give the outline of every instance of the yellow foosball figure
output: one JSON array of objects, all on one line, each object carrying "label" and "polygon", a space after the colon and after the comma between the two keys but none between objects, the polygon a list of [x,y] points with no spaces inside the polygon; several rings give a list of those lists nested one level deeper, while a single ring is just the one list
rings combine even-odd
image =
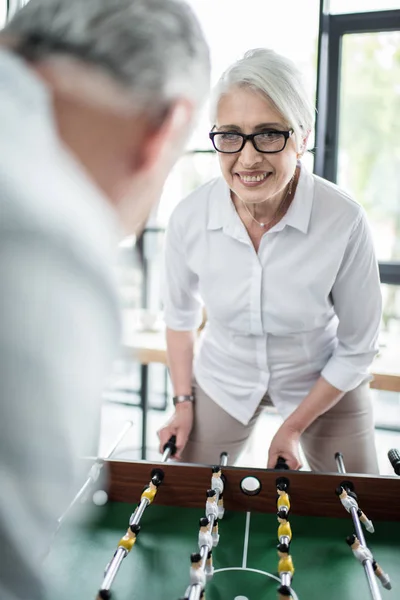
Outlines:
[{"label": "yellow foosball figure", "polygon": [[152,503],[157,492],[158,487],[151,481],[150,480],[148,487],[144,489],[143,493],[142,491],[141,499],[145,498],[149,501],[150,505]]},{"label": "yellow foosball figure", "polygon": [[164,472],[160,469],[156,468],[152,470],[151,479],[147,487],[143,491],[141,496],[141,500],[147,499],[150,505],[153,502],[157,492],[159,486],[162,482],[164,478]]},{"label": "yellow foosball figure", "polygon": [[[278,539],[280,543],[289,543],[292,538],[292,533],[290,524],[287,519],[288,512],[284,509],[280,509],[277,514],[277,519],[279,523],[278,532]],[[281,538],[287,538],[283,542]]]},{"label": "yellow foosball figure", "polygon": [[136,524],[132,524],[128,529],[125,535],[121,539],[118,544],[119,548],[123,547],[127,552],[130,552],[136,542],[140,529],[140,525]]},{"label": "yellow foosball figure", "polygon": [[279,559],[278,568],[279,576],[283,573],[290,573],[291,577],[293,577],[295,569],[294,568],[292,558],[289,553],[289,546],[286,544],[278,544],[277,548],[278,552]]},{"label": "yellow foosball figure", "polygon": [[281,508],[286,507],[288,512],[290,509],[290,501],[289,496],[286,490],[287,490],[287,484],[283,483],[279,483],[277,486],[278,499],[277,500],[277,507],[279,511]]}]

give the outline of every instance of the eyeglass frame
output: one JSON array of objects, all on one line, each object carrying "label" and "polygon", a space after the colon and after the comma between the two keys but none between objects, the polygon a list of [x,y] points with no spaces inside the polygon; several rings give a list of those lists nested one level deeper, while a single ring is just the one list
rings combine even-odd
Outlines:
[{"label": "eyeglass frame", "polygon": [[[259,135],[266,133],[267,132],[259,132],[251,134],[244,134],[240,132],[226,131],[213,131],[209,132],[209,137],[212,142],[214,148],[217,152],[227,154],[234,154],[242,151],[247,142],[247,141],[251,140],[253,146],[257,152],[268,154],[273,154],[282,152],[286,147],[289,138],[294,134],[294,130],[292,129],[287,131],[271,130],[267,133],[278,133],[284,136],[285,140],[283,148],[280,150],[269,151],[261,150],[257,147],[254,138]],[[233,151],[224,151],[217,149],[215,145],[214,138],[217,135],[219,135],[229,133],[237,135],[242,138],[242,143],[241,147],[237,150]]]}]

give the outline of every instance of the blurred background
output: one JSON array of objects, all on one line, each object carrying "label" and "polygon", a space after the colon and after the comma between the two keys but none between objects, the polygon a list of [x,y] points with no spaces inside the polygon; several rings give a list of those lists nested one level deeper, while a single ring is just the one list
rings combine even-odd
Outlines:
[{"label": "blurred background", "polygon": [[[384,308],[380,345],[381,351],[374,368],[377,372],[400,375],[400,0],[223,0],[187,0],[200,20],[211,48],[212,64],[212,83],[216,82],[223,70],[250,48],[268,47],[291,58],[304,73],[310,98],[317,108],[315,136],[309,141],[309,150],[303,160],[309,169],[345,188],[366,210],[371,226],[380,267]],[[115,365],[114,373],[104,397],[100,451],[107,447],[127,417],[135,421],[135,433],[121,446],[119,457],[158,459],[156,431],[171,412],[171,391],[166,367],[163,341],[161,268],[164,233],[171,213],[179,201],[198,186],[219,174],[217,160],[208,138],[210,126],[206,105],[185,152],[167,181],[161,201],[136,245],[129,238],[121,244],[118,277],[124,314],[125,351]],[[400,392],[392,390],[373,390],[376,421],[376,436],[382,473],[392,473],[386,457],[387,448],[400,445]],[[254,437],[239,462],[244,465],[264,466],[269,440],[280,418],[272,410],[260,420]],[[26,2],[22,0],[0,0],[0,26],[16,10]]]}]

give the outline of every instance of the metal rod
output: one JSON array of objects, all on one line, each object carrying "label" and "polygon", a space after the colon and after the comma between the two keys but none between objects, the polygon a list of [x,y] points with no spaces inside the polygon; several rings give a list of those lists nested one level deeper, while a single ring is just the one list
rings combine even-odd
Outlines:
[{"label": "metal rod", "polygon": [[149,500],[146,498],[142,498],[138,506],[132,516],[129,522],[129,525],[135,525],[139,524],[145,510],[149,504]]},{"label": "metal rod", "polygon": [[[191,585],[189,589],[189,593],[188,600],[200,600],[202,589],[200,585],[196,583]],[[200,569],[205,572],[208,555],[208,547],[206,545],[201,546],[200,550],[201,560],[202,558]],[[208,517],[209,521],[209,526],[211,533],[214,526],[215,516],[212,514]],[[214,490],[216,491],[216,499],[215,501],[218,505],[219,495],[220,495],[218,490]],[[225,454],[227,459],[228,456],[227,453],[222,453],[220,459]]]},{"label": "metal rod", "polygon": [[[373,568],[371,560],[368,559],[362,562],[373,600],[382,600],[380,592]],[[361,545],[366,547],[366,543],[363,531],[357,512],[357,508],[351,507],[350,511],[357,537]],[[342,474],[346,474],[346,471],[343,459],[343,455],[338,451],[335,456],[338,472]]]},{"label": "metal rod", "polygon": [[[142,413],[142,429],[141,452],[141,459],[146,460],[147,429],[148,397],[149,380],[148,371],[148,365],[143,364],[141,367],[141,381],[140,398],[140,402]],[[147,286],[143,286],[143,290],[145,290]],[[144,274],[144,279],[146,282],[146,277]]]},{"label": "metal rod", "polygon": [[282,586],[286,586],[290,588],[291,584],[291,574],[287,572],[285,572],[280,575],[281,580],[281,584]]},{"label": "metal rod", "polygon": [[366,560],[363,564],[364,569],[369,584],[371,595],[374,600],[382,600],[382,596],[381,596],[377,581],[373,568],[371,560]]},{"label": "metal rod", "polygon": [[117,574],[122,562],[127,555],[126,549],[119,547],[109,565],[101,586],[100,590],[110,590],[113,582]]},{"label": "metal rod", "polygon": [[66,509],[58,519],[56,533],[62,525],[62,523],[70,511],[77,503],[79,501],[85,497],[93,483],[97,480],[103,467],[104,460],[109,459],[133,424],[133,421],[127,421],[121,431],[112,444],[104,457],[98,457],[92,466],[85,482]]},{"label": "metal rod", "polygon": [[125,424],[123,428],[117,437],[109,448],[105,456],[104,455],[104,460],[111,458],[111,457],[114,453],[116,449],[127,433],[133,425],[133,421],[128,420]]},{"label": "metal rod", "polygon": [[[367,579],[370,589],[373,600],[382,600],[380,592],[375,575],[372,564],[371,560],[367,559],[362,563],[366,574]],[[366,547],[366,543],[363,531],[358,517],[357,510],[354,506],[350,510],[357,537],[362,545]]]},{"label": "metal rod", "polygon": [[229,456],[227,452],[222,452],[220,455],[220,466],[225,467],[223,466],[227,466],[228,462],[228,460]]},{"label": "metal rod", "polygon": [[[100,590],[109,590],[116,576],[124,558],[128,555],[129,551],[123,545],[119,545],[112,559],[106,568],[104,579]],[[129,527],[139,524],[145,510],[149,506],[151,502],[147,497],[142,497],[139,503],[129,520]]]},{"label": "metal rod", "polygon": [[175,455],[177,449],[176,446],[176,435],[172,435],[166,444],[164,444],[163,451],[163,453],[161,461],[163,462],[167,462],[167,461],[171,456]]},{"label": "metal rod", "polygon": [[56,531],[57,533],[67,515],[73,507],[79,500],[85,496],[94,481],[89,477],[85,483],[76,495],[62,514],[57,520],[57,525]]},{"label": "metal rod", "polygon": [[200,584],[193,584],[190,588],[189,593],[188,600],[200,600],[202,589]]},{"label": "metal rod", "polygon": [[336,465],[337,463],[337,468],[339,473],[344,474],[346,473],[346,471],[343,459],[343,455],[339,452],[338,451],[335,455]]},{"label": "metal rod", "polygon": [[167,447],[162,456],[161,462],[167,462],[170,457],[171,453],[171,449]]},{"label": "metal rod", "polygon": [[201,569],[205,572],[207,558],[208,556],[208,546],[201,546],[200,550],[200,554],[202,559],[201,565]]}]

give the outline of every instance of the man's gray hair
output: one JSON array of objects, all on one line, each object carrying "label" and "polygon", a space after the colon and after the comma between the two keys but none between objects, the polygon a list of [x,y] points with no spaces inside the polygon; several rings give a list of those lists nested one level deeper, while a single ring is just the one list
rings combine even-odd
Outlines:
[{"label": "man's gray hair", "polygon": [[239,60],[232,65],[223,73],[212,94],[210,109],[211,124],[215,125],[219,101],[222,96],[228,93],[235,87],[248,87],[259,92],[271,101],[285,120],[288,126],[293,128],[297,145],[300,150],[303,140],[313,128],[315,111],[307,94],[304,84],[302,75],[294,63],[287,58],[271,50],[262,48],[250,50]]},{"label": "man's gray hair", "polygon": [[172,99],[182,96],[199,103],[203,100],[208,90],[210,69],[209,50],[198,22],[189,6],[181,0],[31,0],[26,6],[16,13],[4,30],[18,39],[16,51],[32,62],[59,54],[69,55],[104,69],[133,93],[136,103],[158,112],[166,108]]}]

